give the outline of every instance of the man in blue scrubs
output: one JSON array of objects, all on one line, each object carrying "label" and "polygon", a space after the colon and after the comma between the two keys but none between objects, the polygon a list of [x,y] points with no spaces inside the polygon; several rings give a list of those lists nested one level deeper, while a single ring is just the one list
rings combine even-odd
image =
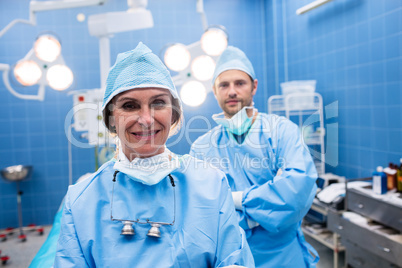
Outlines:
[{"label": "man in blue scrubs", "polygon": [[209,161],[225,172],[229,181],[240,225],[246,232],[247,239],[255,259],[256,267],[314,267],[318,259],[318,253],[305,241],[301,228],[301,222],[310,207],[316,192],[316,185],[317,173],[312,159],[307,148],[303,146],[301,135],[297,125],[285,118],[258,112],[253,106],[253,98],[256,92],[258,83],[251,63],[243,51],[234,47],[228,47],[218,59],[213,79],[213,92],[223,112],[212,116],[219,125],[196,140],[191,149],[191,155]]}]

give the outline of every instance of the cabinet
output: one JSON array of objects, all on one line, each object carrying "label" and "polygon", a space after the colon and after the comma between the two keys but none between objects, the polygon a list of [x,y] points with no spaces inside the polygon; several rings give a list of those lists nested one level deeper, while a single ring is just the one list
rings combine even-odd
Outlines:
[{"label": "cabinet", "polygon": [[[347,211],[341,214],[337,213],[328,213],[328,229],[340,235],[342,244],[346,247],[346,261],[349,267],[383,267],[402,267],[402,236],[401,232],[402,226],[402,200],[396,200],[402,197],[396,193],[389,195],[374,195],[370,187],[346,189],[346,205]],[[354,213],[365,220],[354,220],[345,216],[345,213]]]},{"label": "cabinet", "polygon": [[318,93],[295,93],[284,95],[273,95],[268,100],[268,114],[276,114],[280,116],[284,116],[298,125],[301,131],[303,144],[308,148],[314,160],[318,174],[321,175],[325,173],[325,152],[324,141],[325,133],[323,113],[323,105],[322,96]]}]

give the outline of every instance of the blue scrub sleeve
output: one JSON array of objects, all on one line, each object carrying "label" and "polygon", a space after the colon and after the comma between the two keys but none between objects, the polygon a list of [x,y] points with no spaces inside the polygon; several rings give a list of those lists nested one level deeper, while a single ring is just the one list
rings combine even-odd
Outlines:
[{"label": "blue scrub sleeve", "polygon": [[73,216],[71,212],[71,206],[69,193],[67,193],[62,216],[60,234],[58,242],[54,268],[61,267],[59,268],[78,267],[88,267],[76,234],[75,226]]},{"label": "blue scrub sleeve", "polygon": [[219,218],[219,226],[217,244],[217,253],[216,253],[218,260],[221,260],[216,267],[223,267],[231,265],[238,265],[250,268],[255,267],[254,260],[251,251],[247,242],[245,232],[239,227],[231,192],[226,177],[222,180],[221,195],[221,206]]},{"label": "blue scrub sleeve", "polygon": [[[307,146],[303,145],[298,127],[294,124],[283,124],[279,129],[279,134],[276,156],[276,160],[281,159],[285,161],[285,165],[283,172],[280,176],[276,176],[271,180],[261,185],[255,185],[244,191],[242,203],[244,212],[246,216],[257,222],[265,229],[270,232],[277,232],[301,221],[308,211],[314,198],[316,191],[316,185],[317,173],[314,164]],[[244,220],[241,226],[245,225]]]}]

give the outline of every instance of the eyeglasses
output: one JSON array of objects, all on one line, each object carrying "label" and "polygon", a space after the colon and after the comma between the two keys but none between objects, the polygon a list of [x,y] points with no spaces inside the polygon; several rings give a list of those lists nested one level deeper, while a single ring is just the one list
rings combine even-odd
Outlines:
[{"label": "eyeglasses", "polygon": [[174,210],[173,220],[171,223],[161,222],[156,222],[149,220],[151,219],[141,220],[139,219],[135,220],[117,219],[113,218],[113,213],[112,215],[113,207],[113,202],[114,190],[116,179],[117,173],[119,173],[120,172],[116,170],[114,173],[113,178],[112,201],[111,199],[111,220],[114,221],[119,221],[123,223],[123,227],[120,235],[131,236],[135,235],[135,233],[133,225],[134,223],[141,224],[147,224],[151,225],[151,227],[148,232],[147,235],[151,237],[161,238],[160,226],[165,225],[173,226],[175,222],[176,204],[175,189],[175,185],[173,177],[172,177],[170,173],[168,176],[170,180],[170,182],[173,188]]}]

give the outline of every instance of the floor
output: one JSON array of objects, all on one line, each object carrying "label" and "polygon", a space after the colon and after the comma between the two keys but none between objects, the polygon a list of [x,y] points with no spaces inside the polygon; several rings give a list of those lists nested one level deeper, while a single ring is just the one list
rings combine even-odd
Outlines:
[{"label": "floor", "polygon": [[13,234],[7,236],[7,240],[0,243],[1,256],[7,255],[10,258],[5,265],[1,266],[0,267],[19,268],[27,268],[46,239],[50,231],[52,226],[50,225],[48,226],[41,226],[45,229],[43,235],[41,235],[37,232],[33,231],[29,231],[25,232],[27,238],[25,242],[21,242],[18,238],[19,234],[18,228]]},{"label": "floor", "polygon": [[[18,240],[18,232],[8,236],[7,240],[0,243],[1,256],[6,255],[10,257],[6,264],[0,267],[19,268],[27,268],[46,239],[49,233],[52,226],[44,226],[44,234],[40,235],[35,232],[27,232],[27,241],[23,242]],[[306,236],[306,240],[315,248],[320,256],[320,259],[317,265],[317,268],[338,268],[333,266],[333,253],[330,249],[316,241]],[[339,257],[340,261],[340,264],[344,264],[344,253],[340,253]],[[339,268],[343,267],[342,265],[339,265]]]}]

